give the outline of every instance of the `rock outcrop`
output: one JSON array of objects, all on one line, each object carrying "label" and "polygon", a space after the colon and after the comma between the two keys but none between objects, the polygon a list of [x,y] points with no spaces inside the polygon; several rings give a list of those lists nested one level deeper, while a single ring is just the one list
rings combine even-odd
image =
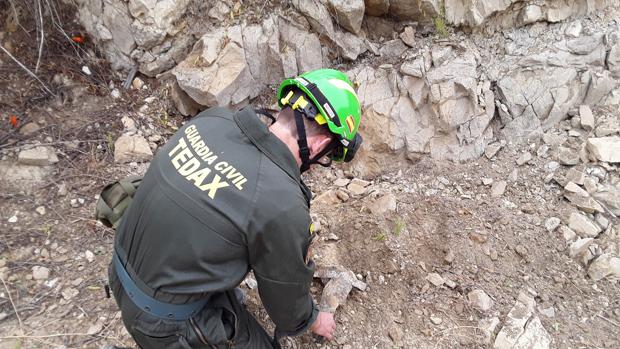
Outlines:
[{"label": "rock outcrop", "polygon": [[[204,108],[219,105],[237,108],[246,104],[285,78],[313,69],[337,65],[345,70],[358,89],[364,120],[361,130],[365,137],[365,145],[353,167],[361,175],[378,175],[393,155],[415,159],[422,153],[437,159],[467,161],[481,156],[489,143],[520,143],[539,138],[579,109],[582,128],[592,133],[586,149],[592,160],[614,163],[619,152],[615,151],[620,123],[617,113],[603,116],[595,115],[590,108],[609,107],[617,111],[620,104],[620,32],[616,23],[585,30],[580,20],[558,24],[550,24],[618,4],[608,0],[583,1],[571,0],[524,1],[520,0],[495,0],[482,2],[469,0],[350,0],[294,0],[289,7],[262,13],[251,21],[240,20],[232,2],[221,0],[207,10],[192,0],[154,2],[142,0],[79,0],[79,16],[86,29],[97,39],[114,67],[120,69],[137,66],[143,74],[154,76],[165,71],[171,72],[174,101],[180,113],[190,115]],[[553,148],[561,165],[577,165],[585,153],[574,144],[568,143]],[[442,24],[469,28],[474,34],[468,35],[458,31],[447,40],[434,40],[427,35]],[[585,207],[591,197],[572,193],[570,197]],[[491,34],[501,28],[502,34]],[[374,64],[377,57],[382,64]]]}]

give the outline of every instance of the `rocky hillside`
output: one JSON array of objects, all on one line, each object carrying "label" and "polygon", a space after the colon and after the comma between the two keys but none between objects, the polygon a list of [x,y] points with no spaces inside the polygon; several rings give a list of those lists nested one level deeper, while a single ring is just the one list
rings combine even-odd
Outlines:
[{"label": "rocky hillside", "polygon": [[[392,155],[403,155],[411,159],[428,152],[433,158],[466,161],[481,156],[488,144],[503,140],[518,144],[537,138],[576,111],[580,105],[618,107],[620,103],[620,33],[611,1],[491,1],[480,3],[465,0],[443,1],[341,1],[296,0],[285,6],[275,3],[166,1],[154,3],[143,1],[95,1],[80,4],[79,17],[85,28],[100,41],[112,65],[120,69],[138,68],[141,73],[167,81],[179,111],[188,115],[206,107],[217,105],[242,106],[262,94],[273,95],[273,86],[286,77],[320,67],[336,67],[345,70],[358,87],[365,117],[363,131],[368,141],[363,156],[355,168],[362,175],[377,175]],[[576,17],[601,9],[600,15],[584,20]],[[272,97],[264,101],[267,107],[274,105]]]},{"label": "rocky hillside", "polygon": [[[311,214],[318,236],[311,249],[318,268],[310,291],[323,309],[336,310],[337,331],[331,343],[307,335],[284,340],[284,348],[619,348],[620,306],[620,11],[617,0],[516,0],[371,0],[215,1],[77,0],[77,17],[87,32],[63,17],[68,33],[48,29],[39,77],[58,95],[53,99],[13,61],[0,51],[0,109],[0,116],[10,115],[0,127],[0,348],[104,348],[135,345],[122,324],[116,304],[104,292],[115,232],[92,219],[98,192],[113,179],[144,173],[154,154],[191,114],[213,105],[275,107],[274,90],[281,79],[321,66],[343,69],[355,84],[363,106],[364,149],[357,160],[348,165],[314,169],[304,176],[314,194]],[[38,58],[28,41],[35,24],[11,19],[0,31],[0,45],[33,68]],[[247,293],[247,305],[263,325],[272,329],[251,273],[241,286]],[[96,51],[103,53],[117,73],[110,73]],[[66,34],[82,33],[85,42],[68,41]]]}]

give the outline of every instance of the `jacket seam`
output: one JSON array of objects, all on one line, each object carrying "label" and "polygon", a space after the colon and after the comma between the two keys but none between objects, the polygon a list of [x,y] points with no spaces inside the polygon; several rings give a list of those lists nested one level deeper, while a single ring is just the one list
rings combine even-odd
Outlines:
[{"label": "jacket seam", "polygon": [[[252,206],[251,210],[248,210],[248,213],[244,221],[245,231],[247,232],[249,231],[251,218],[256,210],[258,199],[260,195],[262,187],[260,186],[262,175],[263,159],[265,156],[261,151],[260,154],[258,167],[259,171],[258,171],[254,194],[251,202]],[[248,246],[247,235],[243,235],[246,239],[246,249]],[[249,250],[248,253],[249,256]]]}]

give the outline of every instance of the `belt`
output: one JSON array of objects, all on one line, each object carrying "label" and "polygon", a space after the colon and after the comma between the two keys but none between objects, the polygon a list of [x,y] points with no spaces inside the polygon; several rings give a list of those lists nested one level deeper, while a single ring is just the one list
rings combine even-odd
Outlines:
[{"label": "belt", "polygon": [[142,310],[152,315],[162,319],[183,320],[187,320],[204,308],[209,299],[200,300],[192,303],[182,304],[174,304],[162,302],[148,295],[139,288],[131,278],[115,251],[113,254],[113,262],[116,273],[126,293],[136,306]]}]

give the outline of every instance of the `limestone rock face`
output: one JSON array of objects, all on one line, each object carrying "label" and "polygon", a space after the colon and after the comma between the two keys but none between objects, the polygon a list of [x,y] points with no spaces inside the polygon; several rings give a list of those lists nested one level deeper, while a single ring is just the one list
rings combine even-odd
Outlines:
[{"label": "limestone rock face", "polygon": [[430,55],[403,63],[400,70],[365,67],[348,73],[353,81],[358,84],[358,92],[364,116],[364,122],[361,126],[361,131],[367,141],[360,154],[365,163],[356,168],[370,175],[380,169],[382,154],[392,152],[403,153],[410,157],[420,153],[430,153],[433,158],[461,161],[475,158],[483,154],[486,145],[492,137],[494,131],[488,126],[494,114],[494,95],[490,88],[490,82],[478,80],[477,63],[474,52],[465,52],[458,55],[454,53],[444,54],[440,60],[436,60],[439,66],[432,63]]},{"label": "limestone rock face", "polygon": [[389,9],[390,1],[388,0],[364,0],[365,6],[365,13],[371,16],[381,16],[387,13]]},{"label": "limestone rock face", "polygon": [[332,13],[335,15],[336,23],[342,26],[351,32],[359,35],[365,10],[364,0],[328,0],[328,6]]}]

